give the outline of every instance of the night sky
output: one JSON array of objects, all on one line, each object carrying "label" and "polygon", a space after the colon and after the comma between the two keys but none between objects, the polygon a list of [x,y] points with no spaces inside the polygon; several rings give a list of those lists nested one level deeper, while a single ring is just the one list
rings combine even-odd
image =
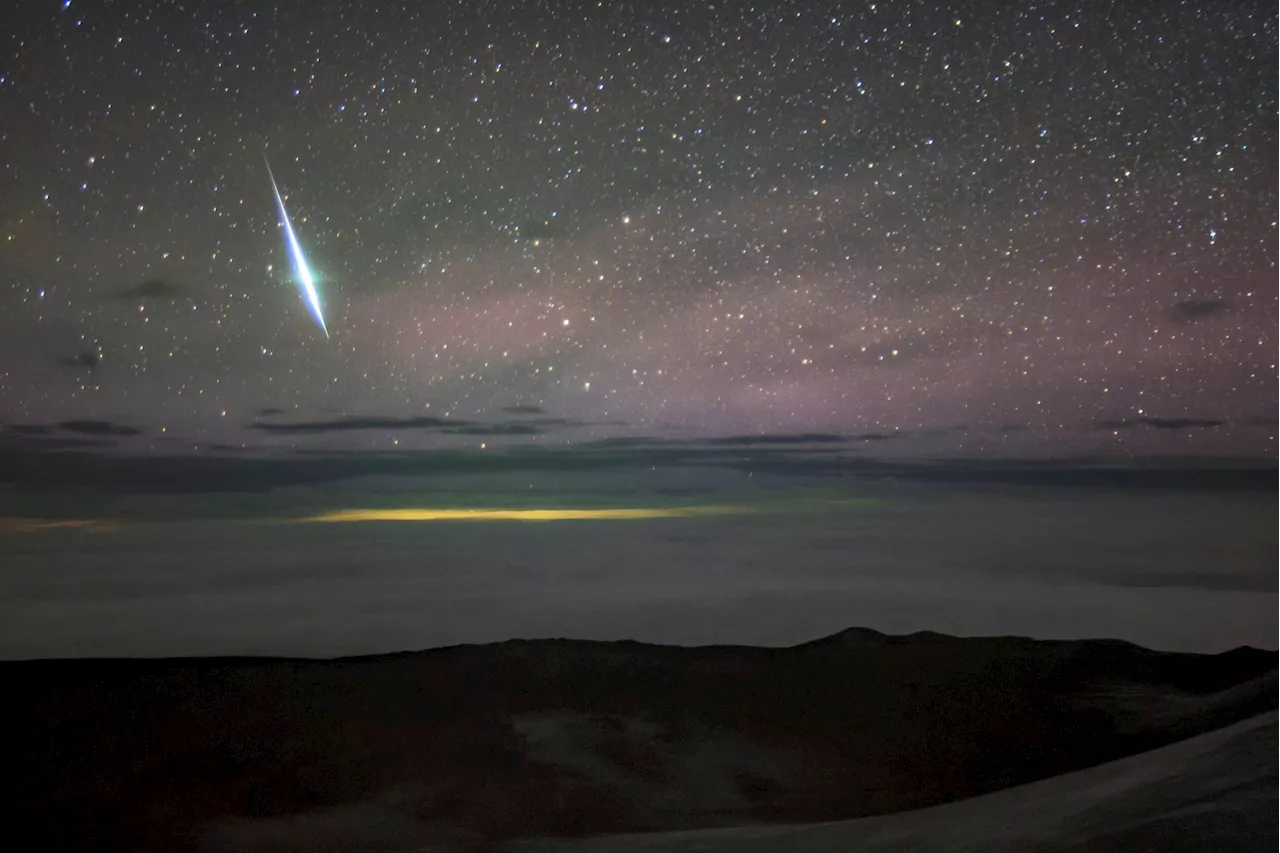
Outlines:
[{"label": "night sky", "polygon": [[[1277,19],[1274,5],[1248,2],[727,3],[32,2],[4,9],[0,40],[0,420],[29,434],[109,434],[132,446],[301,445],[325,436],[366,448],[493,442],[477,424],[507,425],[506,441],[810,432],[953,435],[958,450],[992,447],[1015,432],[1035,451],[1062,444],[1274,455],[1277,400]],[[329,339],[301,299],[263,157],[265,152],[317,281]]]}]

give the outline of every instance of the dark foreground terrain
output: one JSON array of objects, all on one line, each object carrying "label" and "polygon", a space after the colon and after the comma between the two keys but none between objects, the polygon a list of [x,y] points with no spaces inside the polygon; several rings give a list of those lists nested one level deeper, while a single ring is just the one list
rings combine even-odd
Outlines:
[{"label": "dark foreground terrain", "polygon": [[1133,853],[1137,851],[1180,853],[1268,851],[1274,847],[1277,830],[1277,715],[1272,711],[1209,733],[1103,765],[945,805],[884,816],[810,824],[776,824],[658,833],[598,836],[579,840],[559,839],[518,841],[505,846],[504,853],[867,853],[1048,853]]},{"label": "dark foreground terrain", "polygon": [[[992,827],[1031,826],[1009,849],[1073,849],[1085,841],[1049,843],[1049,825],[1087,827],[1069,802],[1096,816],[1099,803],[1137,787],[1183,786],[1200,771],[1224,780],[1223,752],[1267,756],[1247,783],[1265,792],[1250,820],[1226,819],[1236,837],[1209,836],[1215,850],[1238,846],[1275,816],[1275,716],[1277,653],[1244,648],[1213,656],[1161,653],[1114,641],[1045,642],[1016,638],[961,639],[931,633],[896,637],[854,628],[795,648],[677,647],[561,640],[523,641],[340,660],[234,659],[34,661],[0,664],[6,691],[4,763],[15,818],[9,830],[47,850],[482,850],[524,839],[648,832],[664,834],[596,839],[586,850],[944,848],[928,828],[951,835],[984,813]],[[929,811],[894,830],[886,818],[802,828],[796,824],[862,818],[949,803],[1120,759],[1210,732],[1209,737],[1123,763]],[[1245,734],[1214,732],[1237,723]]]}]

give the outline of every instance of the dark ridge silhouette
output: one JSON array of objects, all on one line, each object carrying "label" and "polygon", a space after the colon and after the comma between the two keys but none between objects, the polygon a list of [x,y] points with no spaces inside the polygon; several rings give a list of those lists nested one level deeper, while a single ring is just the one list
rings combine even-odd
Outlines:
[{"label": "dark ridge silhouette", "polygon": [[1276,653],[1244,648],[1218,655],[1166,654],[1115,641],[1048,642],[1012,637],[962,639],[928,632],[898,637],[854,628],[792,648],[686,647],[548,639],[332,660],[245,658],[30,661],[0,664],[6,690],[5,771],[10,776],[11,832],[40,840],[44,849],[67,849],[92,838],[94,850],[196,850],[204,827],[331,812],[377,801],[423,832],[418,847],[441,831],[480,845],[514,838],[684,829],[749,823],[826,821],[902,811],[971,797],[1109,761],[1229,725],[1276,708]]}]

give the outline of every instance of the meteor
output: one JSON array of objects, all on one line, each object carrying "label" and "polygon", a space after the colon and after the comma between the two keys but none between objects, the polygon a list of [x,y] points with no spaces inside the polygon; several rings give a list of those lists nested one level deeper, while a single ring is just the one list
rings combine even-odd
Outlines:
[{"label": "meteor", "polygon": [[309,268],[296,235],[292,227],[280,193],[269,164],[264,153],[264,158],[271,183],[281,222],[284,229],[288,248],[293,260],[296,276],[311,314],[328,339],[329,335],[323,316],[319,298],[312,274]]}]

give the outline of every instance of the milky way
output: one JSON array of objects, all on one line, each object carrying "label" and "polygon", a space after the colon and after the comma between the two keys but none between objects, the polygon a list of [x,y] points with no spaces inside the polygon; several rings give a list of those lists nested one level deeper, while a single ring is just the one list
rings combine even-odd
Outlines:
[{"label": "milky way", "polygon": [[[485,4],[74,4],[57,13],[26,3],[3,37],[0,100],[0,421],[29,424],[92,417],[142,428],[141,441],[253,443],[296,440],[243,429],[265,407],[300,420],[359,416],[491,419],[513,405],[560,419],[565,428],[520,441],[633,434],[864,431],[957,435],[960,449],[990,449],[1021,434],[1032,451],[1063,439],[1090,448],[1274,454],[1277,399],[1276,8],[1268,4],[1196,2],[758,4],[603,3]],[[253,159],[269,139],[274,163],[307,192],[290,202],[325,281],[329,344],[298,313],[261,169]],[[444,437],[370,429],[343,437],[369,448]],[[101,358],[92,370],[66,366],[84,351]],[[140,281],[168,285],[148,296]]]}]

